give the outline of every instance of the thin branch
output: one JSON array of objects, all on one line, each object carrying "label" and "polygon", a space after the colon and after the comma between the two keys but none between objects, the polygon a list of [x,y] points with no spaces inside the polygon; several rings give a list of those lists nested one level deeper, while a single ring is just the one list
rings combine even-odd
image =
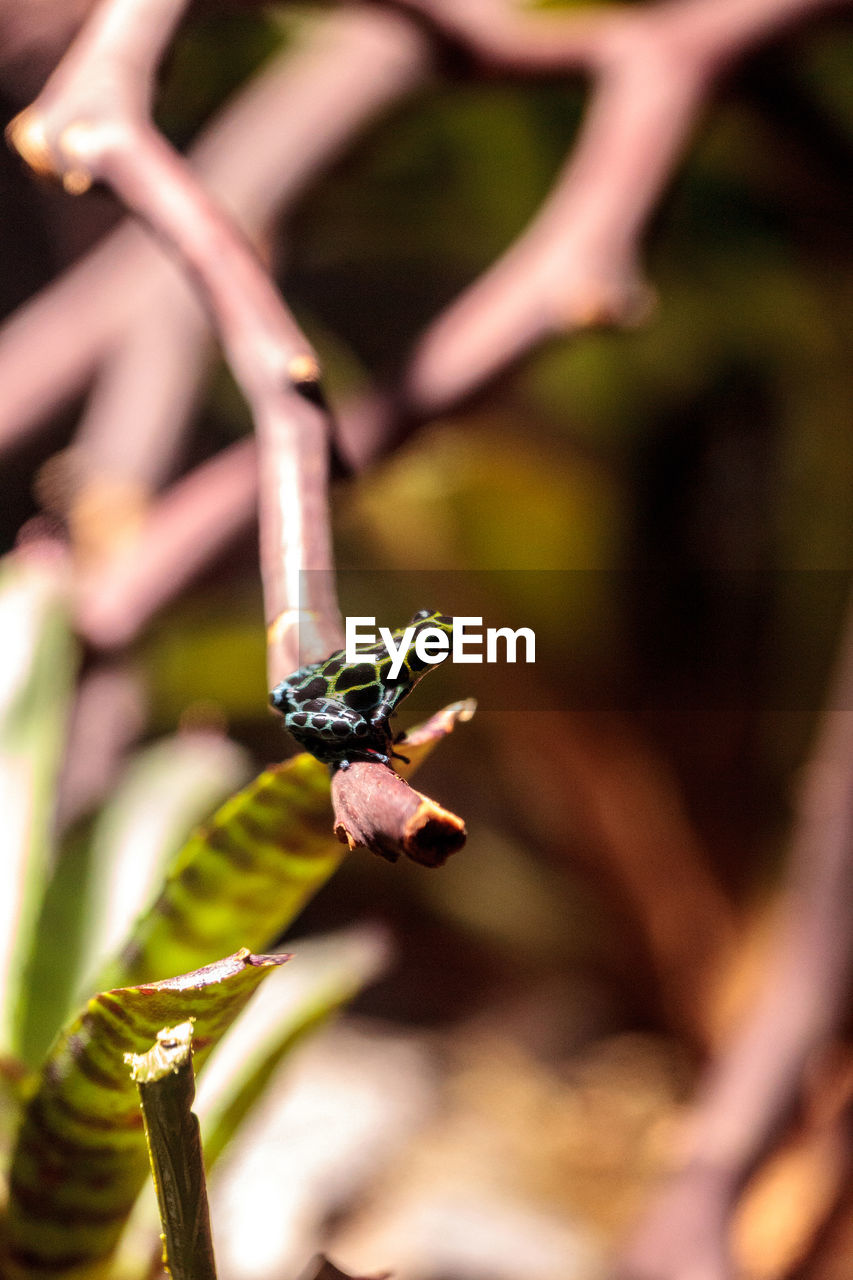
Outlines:
[{"label": "thin branch", "polygon": [[799,1095],[805,1070],[813,1054],[824,1048],[836,1030],[848,996],[853,943],[853,614],[851,610],[819,737],[804,781],[792,843],[785,915],[758,999],[736,1037],[710,1069],[689,1123],[682,1168],[664,1188],[616,1267],[619,1276],[675,1280],[686,1275],[721,1280],[732,1273],[727,1241],[729,1219],[741,1187],[791,1111]]},{"label": "thin branch", "polygon": [[424,866],[438,867],[463,846],[467,837],[463,820],[414,789],[385,766],[355,761],[345,770],[337,770],[332,776],[332,797],[335,814],[335,832],[350,849],[365,847],[392,862],[397,861],[401,854]]},{"label": "thin branch", "polygon": [[257,487],[257,453],[252,439],[227,448],[180,480],[150,508],[135,536],[112,552],[110,558],[101,557],[88,569],[77,573],[75,600],[77,629],[89,642],[103,650],[115,650],[129,643],[158,610],[178,595],[238,535],[249,528],[256,513]]},{"label": "thin branch", "polygon": [[[37,171],[58,173],[69,191],[82,192],[94,181],[106,181],[132,210],[164,240],[201,287],[214,316],[232,369],[252,408],[261,449],[261,557],[269,631],[269,679],[274,683],[305,658],[321,658],[340,644],[342,634],[334,589],[326,492],[328,417],[320,399],[317,359],[253,252],[149,121],[151,78],[182,7],[173,0],[108,0],[95,13],[34,104],[14,120],[9,131],[14,145]],[[308,574],[302,590],[301,574],[304,569],[325,571]]]},{"label": "thin branch", "polygon": [[636,325],[647,316],[653,296],[640,267],[640,240],[679,159],[715,78],[758,42],[795,23],[844,4],[850,0],[674,0],[651,5],[598,10],[579,9],[563,15],[523,12],[509,0],[478,0],[462,6],[447,0],[403,0],[402,7],[419,13],[468,49],[487,68],[531,74],[584,70],[593,75],[592,95],[579,137],[546,202],[512,247],[435,320],[418,344],[402,380],[398,413],[404,422],[416,423],[465,399],[549,337],[600,324]]},{"label": "thin branch", "polygon": [[[249,245],[149,121],[151,82],[155,66],[182,6],[173,0],[108,0],[98,10],[34,104],[12,122],[9,132],[13,144],[37,171],[58,173],[69,192],[83,192],[95,181],[105,181],[172,251],[200,288],[215,320],[229,363],[250,405],[259,441],[261,564],[268,624],[268,674],[273,685],[302,662],[322,659],[344,643],[333,574],[327,498],[327,443],[329,420],[320,388],[317,359]],[[388,770],[374,765],[357,769],[344,792],[353,816],[343,824],[348,828],[363,811],[372,810],[371,828],[364,839],[390,852],[402,831],[404,847],[437,865],[450,851],[450,837],[435,833],[459,821],[410,790]],[[150,612],[153,578],[142,591],[137,574],[133,598]],[[89,626],[98,629],[98,614],[89,600]],[[464,829],[453,836],[454,848],[464,839]],[[416,813],[401,802],[414,796]]]},{"label": "thin branch", "polygon": [[[295,45],[271,60],[209,128],[191,154],[195,168],[255,245],[266,238],[272,225],[352,137],[391,102],[420,83],[429,67],[427,40],[403,18],[394,14],[344,11],[311,23]],[[150,491],[167,474],[194,407],[207,368],[208,324],[187,281],[168,261],[158,273],[158,287],[150,288],[102,365],[75,439],[88,464],[85,482],[103,487],[105,476],[131,477]],[[125,427],[118,442],[113,425],[119,412]],[[139,394],[140,383],[146,383],[146,395]]]},{"label": "thin branch", "polygon": [[[257,241],[370,120],[401,96],[421,86],[430,69],[429,47],[425,36],[399,15],[368,10],[334,13],[313,25],[296,46],[277,56],[213,118],[188,156],[207,190],[226,207],[252,241]],[[134,331],[167,315],[169,327],[178,326],[171,313],[186,307],[206,333],[197,299],[179,269],[138,226],[126,223],[16,313],[0,331],[0,377],[5,390],[0,409],[0,450],[23,438],[62,402],[81,390],[98,366],[132,358],[122,353],[124,345],[135,343]],[[185,386],[172,389],[173,418],[178,417],[192,381],[185,372],[198,370],[198,336],[185,316],[183,335],[173,335],[171,349],[184,349]],[[158,441],[172,423],[162,423],[159,432],[143,416],[133,437]],[[126,400],[122,413],[143,414],[137,397]],[[43,354],[51,350],[49,377],[45,371]],[[117,386],[110,402],[122,404]]]}]

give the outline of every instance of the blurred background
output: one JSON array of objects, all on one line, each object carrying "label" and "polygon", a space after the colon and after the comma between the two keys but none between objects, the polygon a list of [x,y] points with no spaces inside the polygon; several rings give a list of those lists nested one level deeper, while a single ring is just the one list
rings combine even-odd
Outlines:
[{"label": "blurred background", "polygon": [[[436,671],[404,708],[404,724],[471,692],[482,704],[426,765],[417,785],[467,819],[468,847],[439,872],[354,853],[304,913],[288,943],[360,921],[381,922],[395,943],[388,972],[290,1067],[212,1189],[221,1274],[241,1279],[285,1274],[319,1246],[358,1273],[393,1269],[402,1280],[545,1280],[598,1274],[676,1154],[676,1136],[700,1071],[756,991],[783,875],[795,787],[813,735],[846,603],[853,542],[853,240],[850,217],[853,135],[853,26],[844,13],[749,57],[712,100],[647,238],[648,271],[659,296],[655,314],[634,333],[589,332],[538,351],[460,410],[428,424],[362,474],[335,481],[332,508],[344,609],[395,627],[423,605],[536,628],[539,658],[534,668]],[[424,325],[504,249],[535,212],[575,136],[586,96],[580,83],[488,81],[449,73],[366,129],[306,192],[267,248],[286,297],[323,357],[332,405],[392,376]],[[234,740],[255,772],[291,749],[267,708],[263,617],[254,529],[248,529],[120,655],[143,694],[136,752],[179,732]],[[198,6],[180,32],[163,71],[156,118],[182,149],[225,98],[319,16],[309,8],[234,6]],[[844,1171],[798,1146],[795,1130],[746,1195],[737,1226],[738,1261],[749,1277],[788,1276],[808,1257],[812,1275],[841,1275],[853,1256],[853,1235],[834,1232],[814,1254],[815,1229],[840,1196]],[[0,304],[7,317],[97,242],[120,217],[105,191],[76,200],[33,180],[5,148],[0,155]],[[71,444],[81,405],[75,402],[2,454],[0,539],[6,552],[25,530],[65,527],[54,458]],[[13,18],[1,89],[4,120],[24,106],[63,46],[59,10],[72,27],[74,6],[33,4]],[[226,370],[218,363],[170,468],[170,481],[249,433],[249,416]],[[80,813],[56,856],[74,854],[93,816]]]}]

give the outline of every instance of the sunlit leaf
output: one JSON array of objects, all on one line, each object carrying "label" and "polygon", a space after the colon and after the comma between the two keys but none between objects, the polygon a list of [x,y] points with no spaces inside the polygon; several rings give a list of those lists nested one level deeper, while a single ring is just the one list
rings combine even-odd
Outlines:
[{"label": "sunlit leaf", "polygon": [[206,1168],[210,1169],[263,1092],[272,1075],[305,1037],[328,1019],[380,973],[388,961],[389,946],[385,934],[374,928],[360,927],[319,940],[300,941],[287,971],[267,984],[241,1015],[232,1034],[217,1050],[202,1081],[196,1107],[202,1124]]},{"label": "sunlit leaf", "polygon": [[[64,851],[46,895],[22,1018],[22,1047],[28,1062],[39,1062],[62,1023],[82,1000],[98,988],[92,984],[93,973],[120,944],[142,907],[153,898],[161,882],[166,863],[173,857],[195,824],[249,775],[248,756],[238,745],[214,733],[197,731],[164,738],[136,754],[88,832],[75,832]],[[89,981],[81,990],[81,978]]]},{"label": "sunlit leaf", "polygon": [[18,1052],[22,993],[27,980],[26,970],[49,867],[54,799],[75,664],[75,648],[68,627],[66,565],[60,557],[30,550],[9,557],[0,564],[0,785],[0,811],[3,815],[3,854],[0,860],[0,1006],[3,1020],[1,1045]]}]

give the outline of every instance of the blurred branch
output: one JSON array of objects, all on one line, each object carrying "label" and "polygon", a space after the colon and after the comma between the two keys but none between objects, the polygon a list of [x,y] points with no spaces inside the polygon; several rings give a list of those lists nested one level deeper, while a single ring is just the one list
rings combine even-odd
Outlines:
[{"label": "blurred branch", "polygon": [[[142,500],[166,472],[193,403],[204,360],[208,324],[187,281],[153,241],[133,225],[125,225],[12,318],[0,334],[0,372],[6,389],[0,411],[0,443],[11,444],[81,386],[98,365],[97,382],[71,452],[58,458],[51,487],[65,490],[77,542],[87,554],[79,590],[78,626],[90,642],[107,650],[128,643],[155,611],[177,595],[253,518],[258,498],[254,442],[239,445],[191,474],[146,512],[144,504],[126,510],[133,492]],[[334,14],[316,25],[298,48],[279,55],[212,122],[191,154],[201,178],[255,240],[361,127],[388,103],[423,79],[429,64],[426,39],[400,16],[368,12]],[[111,497],[124,499],[124,535],[120,538]],[[53,352],[49,377],[44,377],[44,348]],[[119,416],[124,426],[119,438],[113,427]]]},{"label": "blurred branch", "polygon": [[[847,1046],[832,1050],[806,1080],[804,1101],[789,1132],[751,1180],[739,1202],[732,1229],[734,1257],[740,1270],[752,1276],[818,1279],[814,1267],[832,1238],[843,1205],[849,1221],[853,1142],[853,1063]],[[844,1257],[843,1248],[836,1257]]]},{"label": "blurred branch", "polygon": [[[675,777],[653,747],[624,717],[554,711],[518,718],[512,732],[500,739],[507,781],[516,791],[530,789],[532,802],[547,793],[550,804],[536,807],[546,838],[566,857],[566,832],[580,824],[592,847],[596,874],[605,873],[612,882],[614,896],[625,899],[631,921],[639,931],[669,1025],[705,1052],[714,1040],[712,1000],[735,942],[734,910],[711,872],[707,853],[683,805]],[[536,759],[535,774],[524,766],[528,759]],[[547,753],[538,749],[543,741],[548,743]]]},{"label": "blurred branch", "polygon": [[[207,130],[191,156],[208,189],[221,201],[253,242],[264,241],[271,225],[352,137],[389,103],[423,79],[429,65],[426,40],[401,16],[369,12],[334,14],[311,25],[295,46],[273,59]],[[102,361],[90,399],[75,438],[75,451],[85,466],[71,510],[73,531],[84,548],[93,544],[81,519],[94,506],[96,513],[116,486],[120,496],[129,484],[146,495],[169,470],[195,404],[207,366],[208,324],[188,283],[167,259],[160,258],[138,304]],[[111,531],[110,522],[94,521],[95,551]],[[113,426],[118,414],[127,427],[118,441]]]},{"label": "blurred branch", "polygon": [[400,382],[398,414],[405,423],[440,413],[472,394],[548,337],[604,323],[632,326],[645,319],[653,296],[640,267],[640,240],[650,216],[660,200],[716,77],[750,48],[788,26],[843,4],[846,0],[672,0],[647,5],[573,9],[565,14],[525,12],[510,0],[476,0],[461,6],[450,0],[388,0],[431,21],[439,31],[462,45],[485,69],[530,74],[582,70],[593,75],[592,95],[577,141],[546,202],[512,247],[438,317],[420,340]]},{"label": "blurred branch", "polygon": [[300,574],[303,569],[332,570],[326,491],[328,416],[321,399],[317,359],[262,267],[232,223],[204,191],[186,165],[152,126],[149,116],[152,76],[182,7],[174,0],[111,0],[97,9],[39,96],[8,128],[11,141],[36,172],[58,175],[71,193],[85,192],[94,181],[104,181],[175,252],[185,270],[197,280],[215,319],[230,364],[252,410],[261,450],[261,556],[268,621],[270,678],[273,683],[298,664],[296,601],[303,605],[301,633],[303,655],[319,659],[338,646],[342,634],[330,572],[308,575],[304,601],[300,599]]},{"label": "blurred branch", "polygon": [[67,737],[63,767],[58,782],[54,823],[61,833],[98,806],[117,776],[126,750],[138,736],[146,719],[145,699],[139,678],[130,668],[105,664],[95,667],[84,675],[78,686]]},{"label": "blurred branch", "polygon": [[727,1235],[730,1218],[742,1186],[789,1115],[801,1092],[804,1072],[815,1054],[826,1048],[845,1010],[853,953],[853,613],[851,609],[820,732],[801,790],[788,875],[785,917],[767,966],[763,988],[744,1024],[708,1072],[689,1124],[682,1166],[662,1190],[616,1267],[619,1276],[673,1280],[689,1275],[719,1280],[732,1274]]},{"label": "blurred branch", "polygon": [[369,1277],[354,1278],[350,1273],[342,1271],[326,1257],[321,1255],[314,1259],[300,1280],[390,1280],[391,1274],[387,1272]]},{"label": "blurred branch", "polygon": [[[6,392],[0,410],[0,449],[27,434],[99,370],[98,388],[76,439],[88,456],[89,471],[115,470],[115,434],[103,439],[110,415],[118,405],[124,422],[131,414],[133,440],[122,445],[121,470],[149,489],[162,476],[174,449],[174,432],[181,432],[200,374],[208,326],[192,289],[174,263],[136,225],[125,224],[13,316],[0,331],[0,371]],[[215,116],[189,154],[194,168],[210,193],[225,206],[251,240],[257,241],[366,123],[397,97],[421,83],[429,69],[428,42],[408,21],[391,13],[344,11],[318,21],[296,45],[277,56]],[[151,332],[165,323],[170,342],[151,345]],[[48,347],[53,353],[49,377],[45,377],[42,353]],[[139,395],[141,362],[148,363],[144,397]],[[151,377],[153,356],[157,356],[157,379]]]},{"label": "blurred branch", "polygon": [[157,610],[171,600],[241,532],[248,528],[257,511],[257,455],[254,440],[245,440],[224,450],[186,475],[151,506],[134,536],[78,573],[76,585],[76,615],[79,632],[99,648],[109,650],[128,644]]}]

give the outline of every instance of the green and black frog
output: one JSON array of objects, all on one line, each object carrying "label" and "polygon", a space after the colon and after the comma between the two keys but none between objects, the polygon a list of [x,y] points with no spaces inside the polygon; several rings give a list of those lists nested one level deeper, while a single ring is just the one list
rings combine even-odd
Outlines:
[{"label": "green and black frog", "polygon": [[[393,659],[383,642],[359,650],[357,662],[348,662],[342,649],[321,662],[303,666],[275,687],[270,694],[271,705],[284,715],[285,727],[302,747],[326,764],[346,770],[353,761],[370,761],[388,764],[393,757],[405,759],[394,752],[390,720],[400,702],[434,665],[423,660],[414,648],[419,634],[431,628],[452,636],[452,619],[440,613],[420,610],[407,626],[414,628],[397,675],[392,678]],[[405,626],[392,632],[397,651],[407,632]]]}]

